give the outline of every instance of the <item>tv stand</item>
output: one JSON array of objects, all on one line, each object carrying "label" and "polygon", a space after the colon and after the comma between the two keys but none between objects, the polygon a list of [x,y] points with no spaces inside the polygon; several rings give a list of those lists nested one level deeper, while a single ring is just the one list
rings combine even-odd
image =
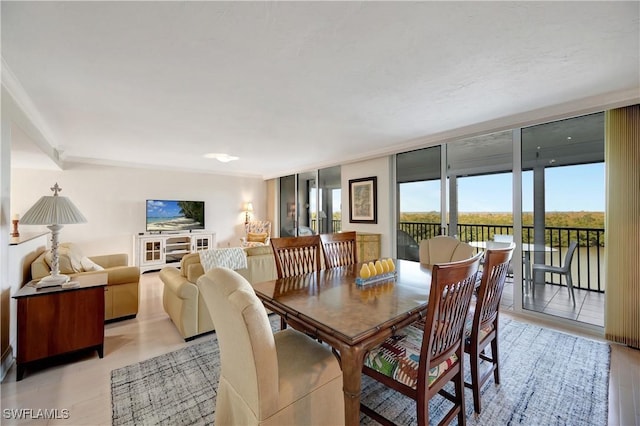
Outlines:
[{"label": "tv stand", "polygon": [[178,266],[182,258],[187,254],[209,249],[215,247],[215,233],[209,232],[197,232],[185,231],[183,232],[134,235],[134,249],[135,265],[140,268],[141,273],[153,270],[158,270],[170,264]]}]

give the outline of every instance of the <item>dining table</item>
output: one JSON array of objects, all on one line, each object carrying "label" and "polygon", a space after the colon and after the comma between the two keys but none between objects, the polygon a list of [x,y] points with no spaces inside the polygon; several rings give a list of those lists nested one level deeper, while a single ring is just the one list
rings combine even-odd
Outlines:
[{"label": "dining table", "polygon": [[363,285],[356,283],[362,263],[321,270],[307,274],[252,284],[256,294],[266,308],[283,317],[288,325],[313,337],[331,346],[340,363],[343,374],[343,385],[346,425],[359,425],[362,369],[365,355],[369,350],[382,342],[396,331],[423,317],[426,312],[431,282],[431,266],[408,260],[394,260],[396,275],[377,282]]}]

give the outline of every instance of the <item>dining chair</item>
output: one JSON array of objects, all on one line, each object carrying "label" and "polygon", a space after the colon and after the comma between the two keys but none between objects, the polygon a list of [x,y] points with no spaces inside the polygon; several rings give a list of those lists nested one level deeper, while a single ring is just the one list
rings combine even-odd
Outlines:
[{"label": "dining chair", "polygon": [[273,332],[265,309],[249,282],[236,272],[226,268],[215,268],[198,279],[198,285],[216,328],[221,367],[215,407],[215,425],[343,425],[345,420],[342,372],[338,361],[328,346],[320,344],[304,334],[292,329]]},{"label": "dining chair", "polygon": [[[470,309],[465,326],[465,334],[464,351],[469,355],[471,375],[471,382],[465,382],[465,386],[472,389],[474,402],[474,410],[477,416],[481,412],[480,389],[493,373],[495,385],[500,384],[499,367],[498,332],[500,301],[508,272],[515,245],[512,241],[505,247],[488,248],[484,254],[484,263],[475,306]],[[488,361],[492,368],[485,370],[481,375],[480,370],[481,361]],[[487,355],[486,348],[491,345],[491,356]]]},{"label": "dining chair", "polygon": [[330,268],[358,263],[357,262],[357,255],[356,232],[352,231],[353,232],[346,232],[327,234],[321,234],[320,236],[324,258],[325,268]]},{"label": "dining chair", "polygon": [[[466,421],[464,394],[464,364],[463,339],[466,319],[475,285],[477,272],[482,254],[480,253],[468,259],[455,262],[435,264],[432,269],[432,277],[426,313],[426,318],[401,329],[365,355],[363,373],[416,401],[417,417],[418,425],[429,425],[429,400],[438,393],[454,404],[439,424],[449,424],[457,415],[458,425],[464,425]],[[390,420],[361,403],[361,411],[381,424],[393,424]],[[453,382],[454,394],[443,389],[449,382]]]},{"label": "dining chair", "polygon": [[[278,279],[287,278],[293,276],[301,275],[312,272],[316,272],[320,270],[320,238],[317,234],[312,236],[271,238],[271,244],[274,255]],[[286,319],[281,316],[281,328],[286,329]]]},{"label": "dining chair", "polygon": [[[564,276],[566,281],[569,294],[573,301],[573,305],[576,305],[571,269],[571,265],[574,254],[578,244],[577,241],[571,241],[566,253],[563,266],[555,266],[543,264],[533,264],[532,267],[533,274],[532,285],[532,295],[535,299],[536,272],[546,273],[547,272],[560,274]],[[543,280],[543,285],[547,282]]]},{"label": "dining chair", "polygon": [[419,250],[419,260],[421,264],[432,265],[438,263],[442,263],[456,261],[471,258],[473,255],[474,248],[468,244],[460,241],[453,237],[442,235],[420,241]]}]

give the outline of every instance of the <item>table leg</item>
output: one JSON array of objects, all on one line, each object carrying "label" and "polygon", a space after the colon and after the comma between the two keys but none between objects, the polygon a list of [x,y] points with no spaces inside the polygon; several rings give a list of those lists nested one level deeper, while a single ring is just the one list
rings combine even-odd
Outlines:
[{"label": "table leg", "polygon": [[344,346],[340,348],[341,364],[343,375],[343,387],[345,407],[345,425],[350,426],[360,425],[360,407],[361,381],[362,369],[365,352],[361,347]]}]

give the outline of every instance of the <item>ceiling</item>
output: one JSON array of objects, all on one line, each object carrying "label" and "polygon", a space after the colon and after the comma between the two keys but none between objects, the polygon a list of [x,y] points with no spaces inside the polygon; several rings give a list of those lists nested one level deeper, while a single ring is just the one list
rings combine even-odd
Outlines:
[{"label": "ceiling", "polygon": [[[447,138],[469,136],[564,114],[593,110],[598,106],[637,103],[640,99],[640,2],[89,2],[4,2],[0,4],[4,87],[44,136],[36,145],[41,152],[59,154],[62,166],[75,163],[123,165],[241,175],[267,178],[364,159],[424,146]],[[12,163],[13,167],[38,167],[27,131],[13,133]],[[207,153],[225,153],[240,159],[225,163],[202,157]]]}]

